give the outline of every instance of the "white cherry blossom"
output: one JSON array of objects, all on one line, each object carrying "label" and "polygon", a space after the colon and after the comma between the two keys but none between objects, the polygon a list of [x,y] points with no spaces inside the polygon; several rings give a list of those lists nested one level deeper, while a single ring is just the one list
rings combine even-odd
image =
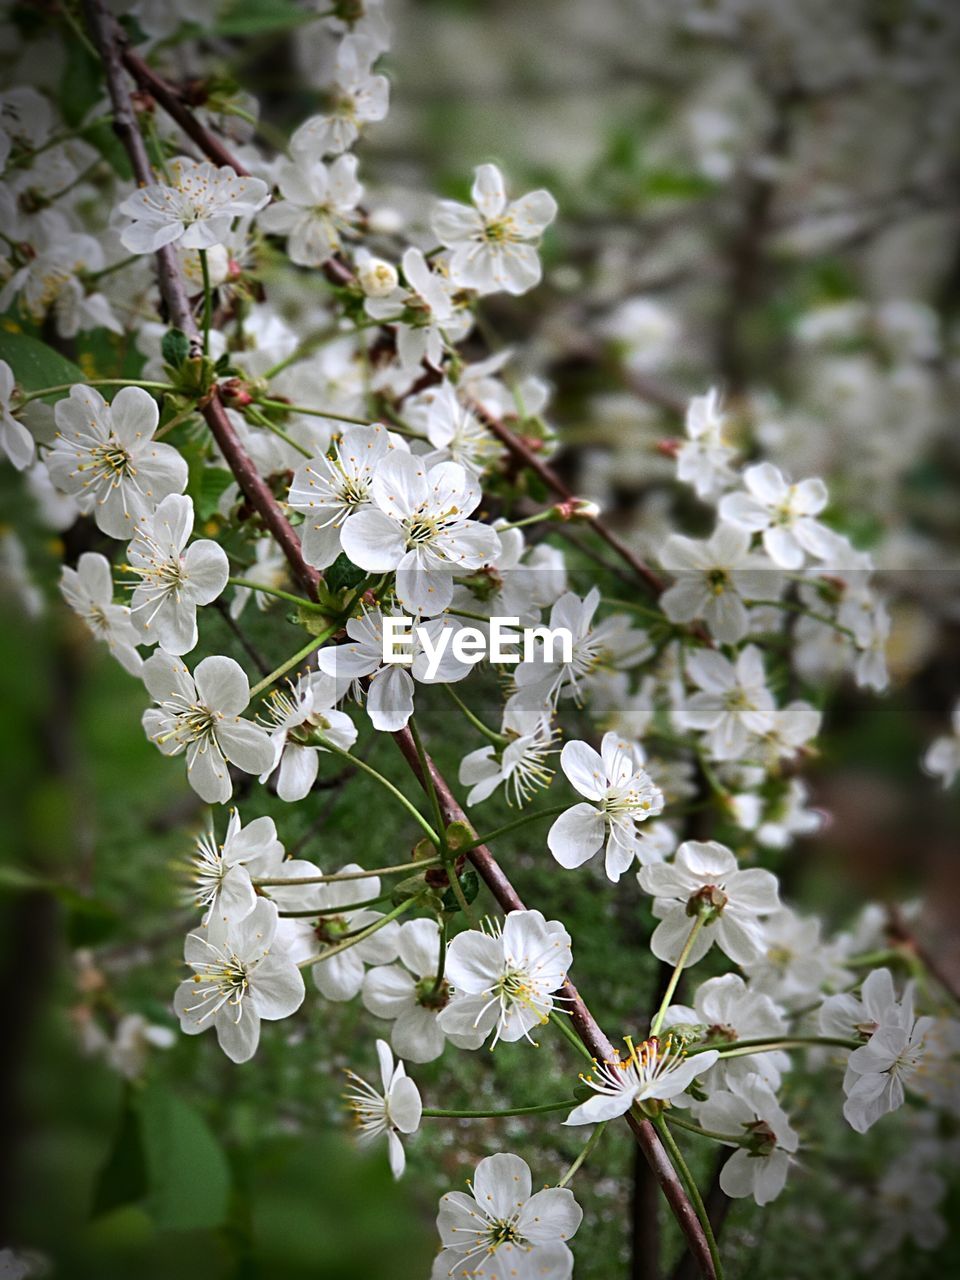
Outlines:
[{"label": "white cherry blossom", "polygon": [[720,500],[718,511],[721,519],[752,533],[760,532],[765,550],[775,564],[787,570],[800,569],[808,554],[819,560],[829,560],[833,547],[833,533],[814,518],[826,507],[829,495],[825,483],[819,478],[807,479],[794,484],[789,483],[777,467],[766,462],[745,469],[743,479],[747,492],[729,493]]},{"label": "white cherry blossom", "polygon": [[397,440],[380,423],[369,427],[352,427],[345,430],[330,454],[318,455],[299,467],[294,476],[287,499],[289,509],[303,513],[302,540],[304,556],[308,563],[322,569],[332,564],[342,551],[341,534],[346,518],[372,502],[371,490],[373,479],[379,465],[391,449],[397,447]]},{"label": "white cherry blossom", "polygon": [[227,761],[255,777],[269,767],[274,759],[274,747],[264,728],[240,716],[250,701],[249,681],[239,664],[226,656],[211,656],[198,663],[193,676],[179,659],[158,649],[143,665],[143,681],[158,706],[145,711],[141,720],[147,736],[166,755],[186,754],[188,780],[199,796],[208,803],[228,801],[233,790]]},{"label": "white cherry blossom", "polygon": [[687,965],[696,963],[715,943],[734,963],[743,964],[760,956],[764,943],[763,919],[779,907],[777,879],[771,872],[760,868],[739,869],[734,853],[716,841],[687,841],[679,846],[673,862],[643,866],[637,874],[642,889],[654,896],[653,913],[660,921],[651,940],[651,950],[659,959],[676,964],[700,909],[708,913],[687,957]]},{"label": "white cherry blossom", "polygon": [[220,930],[202,930],[187,935],[184,957],[196,976],[181,983],[174,996],[174,1006],[184,1034],[196,1035],[214,1026],[221,1049],[235,1063],[247,1062],[258,1047],[262,1020],[278,1020],[291,1016],[303,1002],[305,991],[300,971],[276,941],[278,918],[276,905],[261,897],[250,914]]},{"label": "white cherry blossom", "polygon": [[573,1257],[566,1242],[575,1234],[583,1218],[582,1211],[568,1188],[548,1187],[533,1194],[530,1168],[519,1156],[499,1152],[480,1161],[469,1184],[471,1193],[449,1192],[441,1198],[437,1222],[442,1248],[431,1270],[431,1280],[461,1280],[464,1276],[497,1280],[569,1280],[573,1273]]},{"label": "white cherry blossom", "polygon": [[605,869],[608,878],[615,883],[639,856],[643,861],[643,842],[639,839],[638,824],[661,813],[664,803],[663,794],[643,768],[645,759],[635,746],[611,731],[603,735],[600,753],[583,741],[566,742],[561,753],[561,766],[568,780],[587,801],[576,805],[555,820],[547,836],[548,847],[560,865],[569,869],[577,867],[588,861],[605,845]]},{"label": "white cherry blossom", "polygon": [[799,1145],[799,1139],[770,1086],[757,1074],[741,1080],[731,1080],[728,1089],[713,1093],[697,1111],[697,1119],[703,1127],[747,1140],[749,1144],[735,1151],[722,1168],[719,1181],[723,1191],[733,1198],[752,1197],[760,1207],[777,1198],[784,1188],[792,1158]]},{"label": "white cherry blossom", "polygon": [[503,291],[522,295],[541,280],[541,267],[536,246],[545,229],[556,217],[557,203],[547,190],[536,190],[515,201],[508,201],[502,175],[495,165],[485,164],[477,167],[471,193],[473,207],[441,200],[432,216],[432,227],[440,242],[451,251],[449,267],[451,278],[455,283],[483,294]]},{"label": "white cherry blossom", "polygon": [[433,615],[443,612],[453,597],[453,572],[479,568],[498,553],[499,544],[494,529],[468,517],[481,500],[480,486],[456,463],[443,463],[427,470],[420,461],[409,454],[396,451],[380,460],[370,489],[374,504],[355,511],[345,522],[340,534],[344,551],[355,564],[371,572],[396,571],[396,593],[401,604],[410,611]]},{"label": "white cherry blossom", "polygon": [[479,1032],[483,1041],[493,1032],[493,1044],[530,1038],[531,1029],[547,1021],[572,960],[569,935],[560,921],[547,921],[539,911],[517,910],[508,913],[501,927],[495,925],[489,933],[471,929],[457,935],[448,946],[446,974],[456,991],[452,1000],[439,1015],[439,1024],[446,1034],[464,1036]]},{"label": "white cherry blossom", "polygon": [[364,310],[374,319],[393,322],[396,334],[397,354],[402,370],[417,371],[424,359],[435,368],[440,368],[446,349],[464,338],[472,327],[473,318],[469,309],[455,302],[455,290],[447,276],[441,271],[431,269],[420,249],[409,247],[402,256],[403,284],[398,284],[389,292],[367,297]]},{"label": "white cherry blossom", "polygon": [[347,35],[339,44],[334,82],[330,87],[332,105],[329,113],[311,117],[296,129],[291,141],[293,155],[319,158],[327,153],[337,155],[349,148],[358,138],[362,126],[382,120],[387,115],[389,102],[389,83],[385,76],[373,74],[371,67],[381,51],[381,46],[364,35]]},{"label": "white cherry blossom", "polygon": [[713,1049],[689,1055],[668,1035],[662,1038],[653,1037],[636,1047],[630,1038],[626,1040],[628,1053],[625,1058],[615,1048],[613,1060],[599,1065],[581,1080],[595,1091],[595,1096],[572,1110],[563,1123],[567,1125],[591,1124],[609,1120],[625,1114],[635,1105],[648,1101],[662,1102],[675,1099],[685,1091],[696,1077],[708,1071],[717,1061],[718,1051]]},{"label": "white cherry blossom", "polygon": [[166,166],[172,183],[156,183],[137,189],[119,205],[118,212],[130,220],[121,233],[121,243],[133,254],[147,254],[176,241],[183,248],[208,249],[226,242],[233,218],[256,213],[268,203],[270,196],[266,183],[255,177],[241,177],[229,166],[217,167],[209,161],[196,161],[181,155]]},{"label": "white cherry blossom", "polygon": [[140,675],[144,663],[136,648],[140,641],[128,607],[113,603],[113,582],[110,562],[100,553],[86,552],[79,557],[76,570],[65,565],[61,570],[60,589],[67,603],[81,618],[95,637],[106,644],[112,654],[131,675]]},{"label": "white cherry blossom", "polygon": [[191,651],[198,643],[197,608],[215,600],[225,588],[229,574],[229,562],[220,544],[208,539],[198,540],[187,547],[194,525],[193,501],[185,495],[169,494],[157,507],[155,512],[140,519],[127,550],[127,567],[138,579],[131,597],[131,614],[143,644],[159,644],[167,652],[178,656]]},{"label": "white cherry blossom", "polygon": [[[741,1040],[767,1039],[774,1042],[786,1033],[787,1025],[783,1014],[769,996],[751,989],[738,974],[729,973],[706,980],[696,990],[693,1006],[671,1005],[664,1016],[664,1030],[698,1028],[703,1042],[721,1048],[731,1047]],[[702,1083],[709,1094],[715,1087],[723,1087],[731,1080],[757,1073],[774,1091],[778,1088],[783,1074],[790,1066],[789,1054],[781,1051],[766,1051],[758,1054],[719,1059],[714,1070]]]},{"label": "white cherry blossom", "polygon": [[349,1082],[345,1097],[358,1125],[360,1142],[366,1144],[386,1135],[390,1168],[395,1178],[402,1177],[407,1159],[399,1135],[410,1135],[419,1128],[422,1110],[422,1101],[416,1085],[407,1075],[403,1061],[394,1062],[390,1048],[383,1040],[377,1039],[376,1044],[381,1076],[382,1093],[351,1070],[346,1071]]},{"label": "white cherry blossom", "polygon": [[218,843],[213,826],[196,838],[196,847],[190,869],[190,897],[204,912],[204,924],[211,919],[227,924],[240,921],[252,912],[258,900],[251,876],[269,876],[277,871],[284,858],[284,847],[278,838],[275,823],[269,816],[256,817],[244,827],[237,810],[232,808],[223,841]]},{"label": "white cherry blossom", "polygon": [[266,708],[267,724],[273,751],[273,761],[263,770],[260,781],[265,781],[277,770],[276,787],[278,796],[288,802],[300,801],[309,793],[316,779],[319,767],[319,754],[326,749],[312,739],[317,733],[347,752],[357,740],[357,728],[347,714],[334,708],[337,693],[336,684],[319,671],[303,675],[295,684],[291,682],[286,690],[279,688],[272,689]]},{"label": "white cherry blossom", "polygon": [[55,407],[57,441],[45,459],[51,480],[58,489],[74,498],[83,514],[92,514],[100,530],[115,538],[131,538],[139,522],[152,513],[169,493],[183,493],[188,474],[187,462],[175,448],[152,439],[160,418],[156,401],[140,387],[124,387],[109,405],[94,388],[76,384]]},{"label": "white cherry blossom", "polygon": [[726,419],[720,407],[720,393],[713,387],[707,394],[693,398],[688,405],[685,421],[686,438],[678,448],[676,458],[678,480],[691,485],[699,498],[709,500],[736,483],[736,474],[731,464],[736,452],[729,444],[725,435]]},{"label": "white cherry blossom", "polygon": [[0,452],[21,472],[33,462],[36,452],[34,437],[24,424],[17,419],[11,403],[13,399],[16,385],[13,371],[7,362],[0,360]]},{"label": "white cherry blossom", "polygon": [[914,1017],[913,992],[908,988],[901,1002],[887,1006],[876,1029],[866,1044],[850,1053],[843,1085],[846,1098],[843,1109],[844,1116],[853,1129],[860,1133],[866,1132],[882,1117],[902,1106],[905,1099],[905,1087],[922,1068],[926,1037],[934,1023],[932,1017]]},{"label": "white cherry blossom", "polygon": [[703,731],[706,749],[716,760],[734,760],[742,757],[752,737],[764,734],[774,726],[774,699],[767,686],[761,650],[750,644],[738,656],[734,664],[715,650],[698,650],[687,661],[687,674],[700,690],[689,698],[676,714],[676,719],[685,727]]},{"label": "white cherry blossom", "polygon": [[944,789],[951,787],[960,771],[960,699],[953,707],[951,723],[953,732],[949,735],[941,735],[932,742],[923,758],[923,766],[927,773],[941,779]]},{"label": "white cherry blossom", "polygon": [[278,173],[277,180],[282,198],[272,203],[260,213],[259,224],[266,231],[287,236],[287,253],[291,261],[302,266],[319,267],[340,250],[342,235],[351,233],[356,223],[356,208],[363,196],[363,187],[356,178],[357,160],[354,155],[342,155],[328,166],[319,160],[300,159],[284,162]]},{"label": "white cherry blossom", "polygon": [[722,522],[708,540],[699,541],[677,534],[670,534],[660,552],[660,564],[677,579],[661,596],[660,605],[667,617],[675,623],[704,622],[717,640],[727,644],[735,644],[746,636],[749,628],[748,601],[778,599],[782,588],[782,576],[766,558],[750,551],[750,532]]},{"label": "white cherry blossom", "polygon": [[467,796],[467,805],[474,806],[490,796],[503,784],[508,804],[520,806],[527,803],[538,790],[548,787],[555,771],[547,765],[548,758],[556,752],[557,731],[553,727],[550,711],[539,707],[526,707],[514,701],[508,703],[504,710],[501,732],[508,741],[501,747],[490,743],[467,754],[460,763],[459,776],[460,783],[471,788]]}]

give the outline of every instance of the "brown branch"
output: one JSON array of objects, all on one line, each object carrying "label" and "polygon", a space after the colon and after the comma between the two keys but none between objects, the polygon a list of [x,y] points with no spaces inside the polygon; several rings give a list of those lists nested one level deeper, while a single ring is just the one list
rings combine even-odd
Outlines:
[{"label": "brown branch", "polygon": [[[703,1276],[712,1279],[715,1273],[708,1246],[695,1212],[650,1122],[639,1120],[630,1113],[627,1119],[684,1235]],[[560,993],[579,1037],[594,1057],[601,1061],[612,1061],[614,1054],[613,1046],[594,1018],[574,985],[567,980]],[[505,911],[526,909],[511,882],[487,847],[480,844],[467,852],[467,856],[490,891]],[[470,822],[431,758],[427,754],[426,762],[445,822]],[[416,745],[409,728],[392,734],[401,752],[423,787],[428,785],[422,774]]]},{"label": "brown branch", "polygon": [[123,64],[136,81],[141,89],[150,94],[210,160],[219,166],[230,166],[240,177],[249,176],[249,172],[236,158],[223,142],[203,126],[186,104],[181,94],[150,68],[140,56],[128,47],[125,35],[121,29],[116,39],[121,48],[121,57]]},{"label": "brown branch", "polygon": [[[575,496],[558,474],[533,451],[518,434],[512,431],[500,420],[486,412],[480,405],[473,403],[471,409],[513,456],[531,470],[563,501],[573,500]],[[659,595],[664,590],[665,584],[659,575],[653,570],[612,531],[599,516],[585,521],[631,568],[650,590]]]},{"label": "brown branch", "polygon": [[[315,596],[320,574],[304,562],[299,541],[278,503],[243,448],[216,393],[202,411],[226,461],[246,496],[277,540],[296,578],[310,595]],[[130,157],[139,182],[152,181],[146,150],[132,109],[118,44],[117,27],[100,0],[83,0],[88,23],[101,54],[114,110],[116,130]],[[628,1120],[706,1280],[717,1280],[704,1234],[694,1210],[650,1122],[629,1116]],[[574,986],[569,982],[561,989],[579,1036],[595,1058],[611,1060],[614,1048],[598,1025]],[[163,270],[162,252],[157,254],[161,292],[175,322],[196,342],[197,329],[175,257],[169,251],[172,269]],[[525,909],[522,901],[490,851],[482,845],[469,851],[469,859],[504,910]],[[539,473],[555,492],[570,496],[563,483],[499,423],[494,433]],[[428,755],[427,764],[446,821],[466,821],[466,816],[443,777]],[[660,579],[611,535],[597,529],[650,586],[659,591]],[[409,728],[393,735],[420,784],[429,785],[421,773],[417,750]]]}]

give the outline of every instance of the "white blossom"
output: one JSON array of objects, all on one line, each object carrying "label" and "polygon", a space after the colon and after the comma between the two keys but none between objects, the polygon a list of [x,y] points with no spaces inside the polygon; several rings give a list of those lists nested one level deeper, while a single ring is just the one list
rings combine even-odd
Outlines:
[{"label": "white blossom", "polygon": [[34,459],[36,451],[35,442],[31,432],[15,417],[15,410],[11,404],[15,390],[15,378],[12,370],[7,362],[0,360],[0,451],[17,469],[22,471],[30,465]]},{"label": "white blossom", "polygon": [[364,35],[347,35],[339,44],[334,80],[329,89],[331,108],[329,113],[311,117],[296,130],[291,140],[291,149],[294,155],[318,158],[326,154],[338,155],[349,148],[358,138],[362,126],[382,120],[387,116],[389,101],[389,83],[385,77],[371,72],[372,65],[381,51],[381,46]]},{"label": "white blossom", "polygon": [[615,1048],[613,1060],[599,1065],[581,1080],[595,1091],[595,1096],[573,1109],[565,1121],[566,1125],[591,1124],[609,1120],[625,1114],[632,1106],[648,1101],[668,1101],[682,1095],[696,1077],[708,1071],[717,1062],[718,1050],[711,1049],[689,1055],[668,1035],[662,1038],[653,1037],[636,1046],[627,1038],[628,1055],[625,1059]]},{"label": "white blossom", "polygon": [[703,731],[706,748],[716,760],[734,760],[742,757],[752,737],[766,732],[774,726],[774,700],[767,686],[761,651],[756,646],[750,645],[741,651],[734,664],[714,650],[699,649],[687,661],[687,674],[700,690],[689,698],[676,714],[676,719],[685,727]]},{"label": "white blossom", "polygon": [[585,742],[567,741],[561,753],[561,766],[570,783],[588,801],[576,805],[555,820],[548,834],[548,848],[562,867],[574,868],[589,860],[605,845],[605,869],[608,878],[615,883],[639,856],[643,861],[643,844],[639,838],[638,825],[663,811],[664,796],[643,768],[645,759],[635,746],[609,731],[603,737],[599,753]]},{"label": "white blossom", "polygon": [[299,970],[276,940],[278,918],[276,905],[261,897],[250,914],[220,930],[208,929],[187,935],[184,960],[194,971],[194,977],[181,983],[174,996],[174,1006],[184,1033],[192,1036],[214,1026],[221,1049],[235,1063],[247,1062],[255,1053],[259,1042],[261,1021],[288,1018],[301,1006],[306,990]]},{"label": "white blossom", "polygon": [[174,447],[152,439],[160,418],[156,401],[140,387],[121,388],[110,405],[91,387],[76,384],[56,406],[57,442],[45,458],[51,480],[58,489],[74,498],[83,514],[92,514],[100,530],[115,538],[131,538],[138,523],[151,514],[167,495],[184,491],[188,473],[186,461]]},{"label": "white blossom", "polygon": [[404,1063],[398,1060],[395,1066],[390,1048],[383,1040],[377,1039],[376,1044],[381,1076],[382,1093],[351,1070],[346,1071],[349,1082],[345,1097],[357,1123],[361,1142],[369,1144],[385,1134],[387,1141],[390,1167],[395,1178],[401,1178],[405,1168],[405,1152],[399,1136],[413,1134],[419,1127],[422,1109],[422,1101],[416,1085],[406,1074]]},{"label": "white blossom", "polygon": [[232,220],[236,217],[256,213],[268,203],[270,196],[266,183],[255,177],[241,177],[229,166],[218,167],[206,160],[198,162],[181,155],[166,166],[172,183],[156,183],[137,189],[118,206],[118,213],[131,220],[121,233],[121,242],[130,253],[145,254],[175,242],[184,248],[208,249],[224,243],[228,236]]},{"label": "white blossom", "polygon": [[556,200],[545,190],[536,190],[515,201],[508,201],[501,172],[495,165],[485,164],[477,167],[471,193],[473,207],[441,200],[432,216],[432,227],[440,242],[452,251],[449,266],[451,279],[457,284],[484,294],[502,291],[521,295],[540,282],[541,270],[536,244],[557,213]]},{"label": "white blossom", "polygon": [[814,518],[825,508],[829,497],[825,483],[819,477],[790,484],[773,464],[764,462],[747,468],[742,478],[748,492],[728,494],[721,499],[718,510],[721,519],[752,533],[761,532],[764,547],[773,562],[784,569],[794,570],[802,567],[808,554],[819,560],[829,560],[833,548],[832,533]]},{"label": "white blossom", "polygon": [[750,551],[751,534],[737,526],[721,523],[709,539],[701,542],[675,533],[668,537],[660,553],[660,564],[677,579],[660,597],[660,606],[670,620],[677,623],[704,622],[716,639],[726,644],[735,644],[746,636],[749,628],[748,601],[778,599],[782,588],[782,576],[767,559]]},{"label": "white blossom", "polygon": [[953,707],[952,718],[952,734],[939,736],[930,745],[923,758],[923,767],[929,774],[941,778],[944,789],[951,787],[960,770],[960,699]]},{"label": "white blossom", "polygon": [[532,1194],[532,1181],[529,1166],[519,1156],[499,1152],[480,1161],[469,1184],[471,1193],[449,1192],[441,1198],[437,1222],[442,1248],[431,1270],[431,1280],[459,1280],[470,1277],[499,1280],[571,1280],[574,1260],[566,1242],[575,1234],[582,1220],[582,1211],[568,1188],[549,1187]]},{"label": "white blossom", "polygon": [[746,1142],[728,1159],[720,1173],[720,1188],[733,1199],[751,1196],[760,1207],[776,1199],[783,1190],[793,1155],[798,1149],[799,1139],[769,1085],[757,1074],[741,1080],[731,1080],[728,1090],[714,1092],[697,1111],[697,1119],[703,1127],[740,1138]]},{"label": "white blossom", "polygon": [[287,253],[291,261],[301,266],[320,267],[340,249],[342,235],[352,232],[356,222],[356,208],[363,196],[363,188],[356,178],[357,161],[354,155],[342,155],[328,166],[319,160],[298,159],[286,162],[280,168],[277,180],[282,198],[272,203],[260,213],[259,224],[265,231],[287,235]]},{"label": "white blossom", "polygon": [[143,664],[143,682],[158,706],[145,711],[141,720],[146,734],[165,755],[186,754],[188,781],[200,797],[208,803],[228,801],[233,790],[227,762],[232,763],[245,772],[259,776],[274,760],[274,747],[264,728],[240,716],[250,700],[249,681],[235,660],[222,656],[211,656],[199,662],[193,676],[178,658],[159,650]]},{"label": "white blossom", "polygon": [[65,566],[61,569],[60,590],[68,604],[82,619],[95,637],[106,644],[113,655],[131,675],[141,675],[143,661],[136,648],[140,640],[128,607],[113,603],[113,582],[110,562],[100,553],[86,552],[79,557],[76,570]]}]

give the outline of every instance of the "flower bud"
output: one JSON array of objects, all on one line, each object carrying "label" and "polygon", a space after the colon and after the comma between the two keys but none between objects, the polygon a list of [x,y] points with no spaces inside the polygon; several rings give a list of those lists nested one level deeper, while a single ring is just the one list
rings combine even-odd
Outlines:
[{"label": "flower bud", "polygon": [[387,296],[397,288],[399,280],[396,268],[385,260],[370,256],[366,261],[358,265],[357,278],[365,295],[372,298],[381,298]]},{"label": "flower bud", "polygon": [[580,498],[571,498],[555,505],[554,511],[559,518],[565,521],[578,520],[592,520],[600,517],[601,511],[600,505],[591,500]]}]

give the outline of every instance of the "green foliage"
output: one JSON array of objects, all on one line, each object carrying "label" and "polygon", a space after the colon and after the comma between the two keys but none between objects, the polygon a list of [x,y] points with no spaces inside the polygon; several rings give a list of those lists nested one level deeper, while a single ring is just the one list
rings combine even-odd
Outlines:
[{"label": "green foliage", "polygon": [[5,360],[13,369],[17,383],[28,391],[38,390],[42,388],[84,381],[84,375],[81,369],[45,343],[24,333],[0,328],[0,359]]}]

